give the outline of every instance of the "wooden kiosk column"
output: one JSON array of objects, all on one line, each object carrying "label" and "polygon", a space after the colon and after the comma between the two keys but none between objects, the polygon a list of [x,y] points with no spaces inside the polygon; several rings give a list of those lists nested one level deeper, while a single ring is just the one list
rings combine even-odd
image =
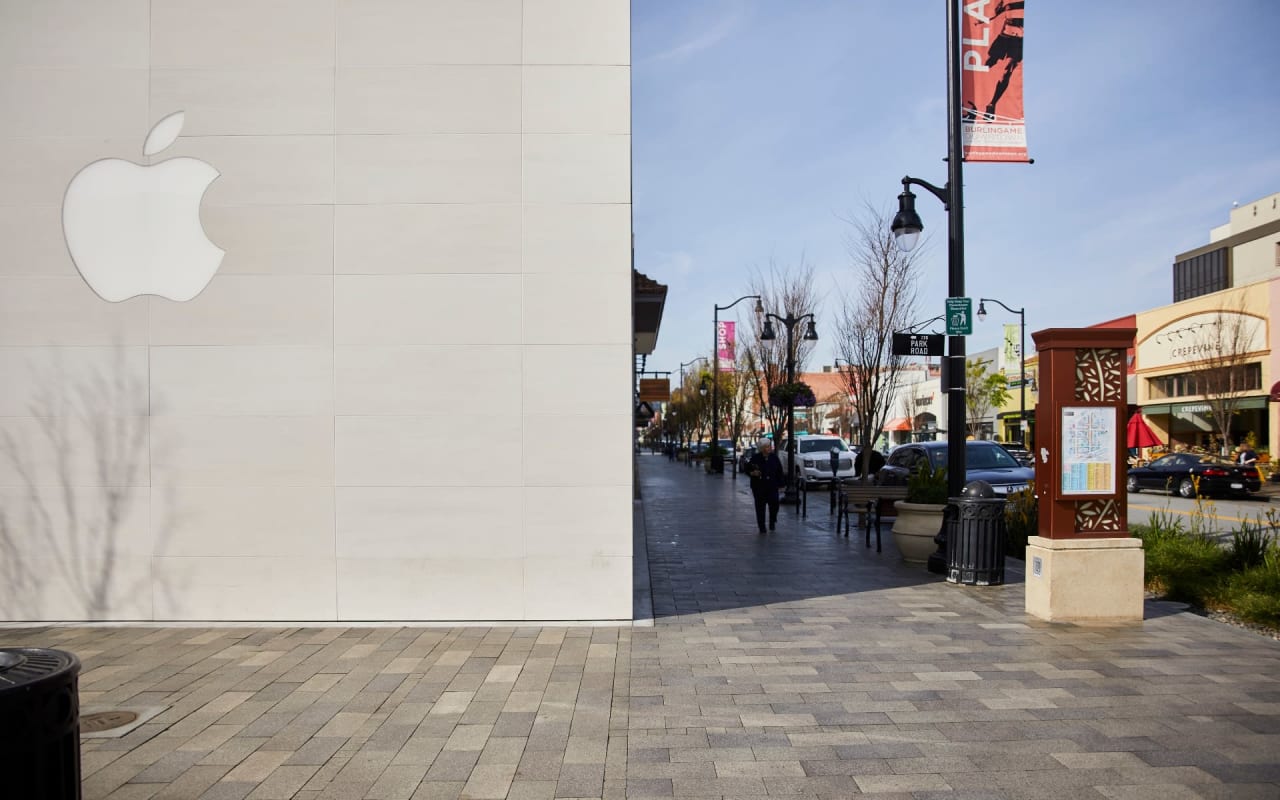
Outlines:
[{"label": "wooden kiosk column", "polygon": [[1039,515],[1039,535],[1028,539],[1025,610],[1045,620],[1082,621],[1142,620],[1144,563],[1141,540],[1132,537],[1127,529],[1126,353],[1133,345],[1137,329],[1054,329],[1032,333],[1039,357],[1039,400],[1036,411],[1035,465]]}]

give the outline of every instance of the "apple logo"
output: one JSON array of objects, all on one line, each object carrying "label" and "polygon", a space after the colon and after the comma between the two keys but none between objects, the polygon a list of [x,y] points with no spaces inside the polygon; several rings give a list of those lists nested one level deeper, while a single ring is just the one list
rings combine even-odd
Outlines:
[{"label": "apple logo", "polygon": [[[216,273],[225,252],[209,240],[201,225],[199,207],[206,189],[221,174],[207,163],[191,157],[178,157],[147,166],[116,158],[97,160],[80,170],[67,187],[62,208],[63,232],[71,258],[84,280],[102,299],[116,303],[145,293],[177,301],[188,301],[200,293]],[[144,142],[144,156],[151,156],[171,146],[184,124],[184,113],[180,111],[164,117],[152,129]]]}]

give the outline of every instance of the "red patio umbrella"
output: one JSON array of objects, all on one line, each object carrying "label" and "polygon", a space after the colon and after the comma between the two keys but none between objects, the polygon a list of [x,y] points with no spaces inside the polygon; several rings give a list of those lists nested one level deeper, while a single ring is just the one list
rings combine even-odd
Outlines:
[{"label": "red patio umbrella", "polygon": [[1150,447],[1163,444],[1147,424],[1140,413],[1136,413],[1129,418],[1127,426],[1127,446],[1131,448]]}]

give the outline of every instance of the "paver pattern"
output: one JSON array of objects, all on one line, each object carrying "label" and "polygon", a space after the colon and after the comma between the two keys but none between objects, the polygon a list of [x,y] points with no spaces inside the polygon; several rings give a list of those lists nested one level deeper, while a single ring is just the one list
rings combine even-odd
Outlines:
[{"label": "paver pattern", "polygon": [[640,468],[655,620],[653,627],[53,627],[0,629],[0,645],[59,646],[82,659],[81,702],[86,707],[167,705],[168,709],[123,738],[83,740],[84,797],[89,798],[645,798],[838,798],[872,794],[881,800],[1095,798],[1280,798],[1280,643],[1152,602],[1143,624],[1098,627],[1045,623],[1025,616],[1019,574],[1002,587],[955,587],[900,561],[887,535],[883,554],[834,534],[824,497],[813,494],[807,521],[785,506],[775,535],[757,535],[745,480],[702,474],[658,457],[641,456]]}]

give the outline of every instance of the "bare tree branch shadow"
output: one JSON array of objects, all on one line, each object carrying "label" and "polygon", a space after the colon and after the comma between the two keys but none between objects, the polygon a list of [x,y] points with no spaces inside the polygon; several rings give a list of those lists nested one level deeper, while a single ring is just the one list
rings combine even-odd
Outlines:
[{"label": "bare tree branch shadow", "polygon": [[[146,373],[130,363],[128,349],[116,345],[107,360],[88,357],[84,363],[68,365],[63,353],[58,353],[48,368],[37,372],[37,384],[29,404],[30,416],[0,431],[0,470],[7,468],[0,505],[0,581],[8,588],[0,602],[0,616],[10,620],[84,619],[88,620],[153,618],[155,579],[151,566],[153,555],[162,551],[173,529],[173,519],[151,519],[149,416]],[[83,350],[73,360],[85,358]]]}]

